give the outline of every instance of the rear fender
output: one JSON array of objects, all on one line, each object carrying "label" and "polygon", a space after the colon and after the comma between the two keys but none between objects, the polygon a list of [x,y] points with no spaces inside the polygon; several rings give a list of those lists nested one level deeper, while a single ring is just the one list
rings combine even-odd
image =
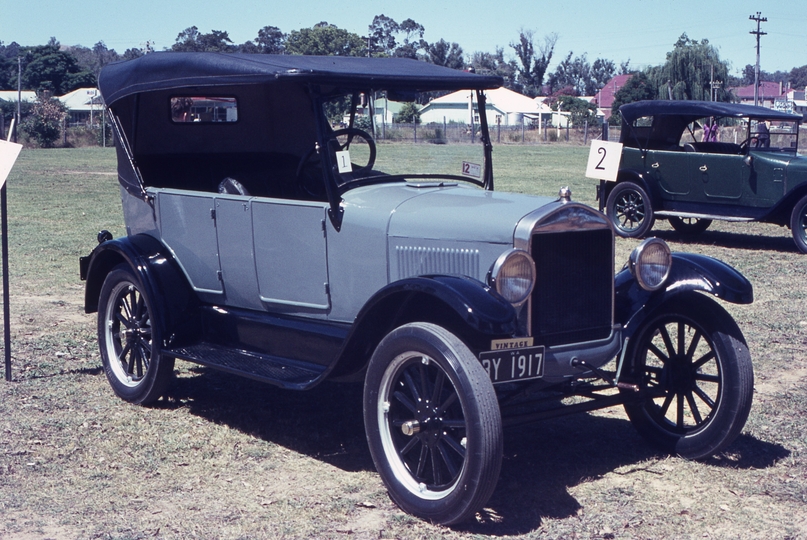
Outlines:
[{"label": "rear fender", "polygon": [[172,340],[177,333],[186,334],[198,331],[198,302],[184,275],[166,247],[153,237],[146,235],[137,235],[105,241],[99,244],[88,257],[81,258],[81,278],[86,281],[85,294],[85,313],[97,312],[100,293],[104,281],[111,270],[120,264],[126,264],[139,279],[144,291],[152,302],[153,308],[159,315],[156,319],[162,327],[162,335]]},{"label": "rear fender", "polygon": [[722,261],[706,256],[688,253],[672,253],[672,267],[665,287],[657,291],[650,292],[641,288],[627,269],[623,269],[615,278],[615,320],[624,327],[624,337],[630,337],[653,310],[670,298],[698,291],[725,301],[738,304],[749,304],[753,302],[753,288],[750,282],[738,271]]}]

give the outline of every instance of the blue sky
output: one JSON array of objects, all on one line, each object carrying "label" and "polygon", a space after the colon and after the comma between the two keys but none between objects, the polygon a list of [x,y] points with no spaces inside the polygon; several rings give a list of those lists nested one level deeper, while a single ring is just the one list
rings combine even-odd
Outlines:
[{"label": "blue sky", "polygon": [[504,2],[473,0],[447,2],[443,0],[412,0],[397,2],[298,0],[243,0],[178,2],[171,0],[107,0],[103,2],[78,2],[74,0],[37,0],[23,4],[17,0],[0,0],[0,41],[6,44],[16,41],[22,45],[45,44],[52,35],[63,44],[91,46],[101,40],[120,53],[151,40],[158,51],[173,44],[179,31],[195,24],[203,34],[215,30],[227,31],[235,44],[254,39],[262,26],[276,26],[286,33],[324,21],[364,36],[374,16],[382,13],[400,22],[410,17],[426,28],[425,40],[436,41],[441,38],[459,43],[467,54],[477,51],[494,51],[497,46],[505,48],[505,55],[513,55],[509,43],[517,39],[520,29],[533,30],[537,45],[547,33],[559,34],[551,69],[572,50],[576,56],[586,52],[589,62],[601,56],[618,64],[628,60],[633,68],[662,64],[678,37],[685,31],[691,39],[708,39],[731,64],[733,75],[755,60],[755,37],[748,32],[756,29],[756,23],[748,18],[760,11],[769,21],[762,23],[761,66],[765,71],[787,70],[807,64],[807,3],[802,0],[786,2],[692,0],[570,1],[511,0]]}]

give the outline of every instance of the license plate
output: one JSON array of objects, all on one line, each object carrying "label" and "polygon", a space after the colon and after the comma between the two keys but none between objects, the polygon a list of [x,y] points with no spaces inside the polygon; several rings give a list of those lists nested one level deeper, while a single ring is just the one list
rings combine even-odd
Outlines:
[{"label": "license plate", "polygon": [[539,378],[543,376],[545,346],[535,346],[518,349],[511,349],[488,351],[480,353],[479,358],[494,384],[515,381]]}]

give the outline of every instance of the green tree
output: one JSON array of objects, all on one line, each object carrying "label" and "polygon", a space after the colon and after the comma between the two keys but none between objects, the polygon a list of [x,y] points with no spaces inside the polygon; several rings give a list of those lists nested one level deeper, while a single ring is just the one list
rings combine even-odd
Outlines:
[{"label": "green tree", "polygon": [[[652,68],[648,74],[651,82],[658,90],[657,96],[662,99],[691,100],[711,100],[711,81],[720,81],[724,83],[728,81],[728,63],[720,60],[718,50],[709,43],[709,39],[691,40],[684,32],[675,44],[673,50],[667,54],[666,63],[658,68]],[[731,97],[724,84],[716,92],[716,101],[728,101]]]},{"label": "green tree", "polygon": [[178,34],[174,44],[169,50],[173,52],[235,52],[238,48],[233,43],[229,37],[228,32],[224,31],[213,30],[207,34],[200,33],[195,25],[184,30]]},{"label": "green tree", "polygon": [[285,43],[286,52],[291,54],[308,55],[353,56],[366,56],[367,48],[365,40],[360,36],[326,22],[320,22],[312,28],[301,29],[290,32]]},{"label": "green tree", "polygon": [[257,38],[254,41],[258,49],[258,52],[266,54],[283,54],[285,51],[285,41],[287,36],[278,28],[274,26],[265,26],[259,30]]},{"label": "green tree", "polygon": [[386,56],[403,57],[416,59],[421,46],[420,41],[425,31],[424,27],[412,19],[407,19],[400,23],[382,14],[375,16],[369,28],[369,46],[372,56]]},{"label": "green tree", "polygon": [[80,45],[69,47],[66,50],[72,54],[76,59],[78,65],[82,71],[92,73],[97,77],[104,66],[120,59],[120,55],[113,49],[108,49],[103,41],[98,41],[91,49]]},{"label": "green tree", "polygon": [[421,46],[426,51],[425,58],[428,62],[438,65],[455,69],[463,69],[465,65],[462,48],[455,42],[449,43],[442,39],[438,40],[440,41],[430,44],[427,43],[421,39]]},{"label": "green tree", "polygon": [[561,95],[553,99],[550,106],[555,112],[559,110],[570,114],[570,122],[573,127],[580,127],[584,126],[586,122],[593,124],[596,118],[597,109],[595,105],[578,97],[567,95]]},{"label": "green tree", "polygon": [[476,73],[488,75],[497,75],[503,78],[505,87],[513,90],[518,91],[516,80],[517,69],[514,61],[508,61],[504,59],[504,48],[497,47],[495,53],[481,52],[476,52],[471,56],[470,65]]},{"label": "green tree", "polygon": [[411,123],[420,124],[420,108],[413,102],[407,102],[402,105],[400,110],[394,119],[394,122],[399,123]]},{"label": "green tree", "polygon": [[797,89],[804,89],[807,85],[807,65],[799,67],[795,67],[790,71],[789,76],[789,80],[792,88]]},{"label": "green tree", "polygon": [[612,106],[612,114],[608,122],[614,125],[619,125],[621,121],[621,116],[619,113],[619,107],[624,104],[638,101],[654,99],[657,94],[657,88],[653,86],[645,73],[641,72],[635,72],[615,94]]},{"label": "green tree", "polygon": [[38,91],[48,90],[54,95],[61,95],[81,87],[96,87],[96,77],[92,72],[82,71],[75,57],[67,51],[62,51],[58,42],[52,37],[50,42],[43,46],[25,47],[20,51],[24,53],[23,60],[22,84],[26,88]]},{"label": "green tree", "polygon": [[515,90],[529,96],[534,97],[541,94],[544,77],[551,60],[558,37],[555,33],[545,36],[543,45],[539,46],[539,54],[535,53],[534,36],[532,31],[521,30],[518,41],[510,44],[517,56],[516,65],[517,73]]},{"label": "green tree", "polygon": [[34,140],[43,148],[52,148],[60,135],[62,126],[66,113],[64,106],[58,99],[50,97],[46,97],[46,93],[42,93],[31,107],[30,114],[22,121],[22,127],[29,137]]}]

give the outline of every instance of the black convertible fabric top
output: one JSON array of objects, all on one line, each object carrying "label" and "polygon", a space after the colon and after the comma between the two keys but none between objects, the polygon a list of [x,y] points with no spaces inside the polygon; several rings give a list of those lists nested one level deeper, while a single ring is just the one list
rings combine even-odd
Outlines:
[{"label": "black convertible fabric top", "polygon": [[802,115],[794,115],[762,107],[742,104],[706,101],[647,100],[625,104],[619,109],[624,121],[629,124],[638,118],[649,116],[677,116],[688,117],[693,120],[710,116],[718,117],[753,118],[762,118],[774,120],[800,120]]},{"label": "black convertible fabric top", "polygon": [[134,60],[110,64],[103,69],[99,77],[99,86],[106,103],[110,105],[124,97],[141,92],[198,86],[211,86],[270,83],[286,78],[307,82],[379,89],[388,88],[410,91],[476,89],[494,89],[503,84],[501,76],[479,75],[443,67],[416,60],[397,58],[382,58],[249,54],[159,52],[149,54]]}]

